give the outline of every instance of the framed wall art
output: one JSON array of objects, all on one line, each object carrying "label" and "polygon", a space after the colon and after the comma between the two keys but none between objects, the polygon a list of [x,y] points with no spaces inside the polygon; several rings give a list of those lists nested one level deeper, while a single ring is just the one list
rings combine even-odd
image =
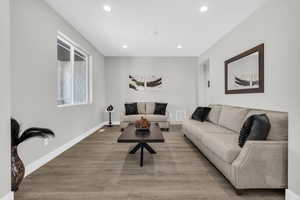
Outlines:
[{"label": "framed wall art", "polygon": [[252,93],[264,93],[264,44],[261,44],[232,58],[225,61],[225,94],[231,94]]}]

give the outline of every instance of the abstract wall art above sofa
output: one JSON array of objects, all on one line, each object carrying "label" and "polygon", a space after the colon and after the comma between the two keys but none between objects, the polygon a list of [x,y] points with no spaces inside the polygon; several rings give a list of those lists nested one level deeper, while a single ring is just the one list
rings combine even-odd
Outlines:
[{"label": "abstract wall art above sofa", "polygon": [[149,89],[152,90],[159,90],[163,88],[163,80],[162,76],[150,75],[152,76],[146,76],[145,81],[146,79],[146,87],[149,91]]},{"label": "abstract wall art above sofa", "polygon": [[129,90],[134,91],[143,91],[145,88],[145,77],[140,75],[129,75],[129,85],[128,83],[129,87]]},{"label": "abstract wall art above sofa", "polygon": [[152,75],[147,76],[141,75],[129,75],[129,80],[128,78],[129,84],[128,82],[129,90],[131,91],[140,92],[138,91],[151,90],[159,90],[163,88],[163,80],[162,76]]}]

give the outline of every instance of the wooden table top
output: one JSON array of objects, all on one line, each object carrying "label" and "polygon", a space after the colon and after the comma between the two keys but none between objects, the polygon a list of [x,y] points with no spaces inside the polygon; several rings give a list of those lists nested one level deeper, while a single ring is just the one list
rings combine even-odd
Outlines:
[{"label": "wooden table top", "polygon": [[134,124],[128,126],[119,137],[118,139],[118,143],[162,143],[164,142],[164,138],[161,130],[160,129],[159,125],[157,124],[152,123],[150,127],[150,131],[145,133],[140,132],[136,132],[136,129]]}]

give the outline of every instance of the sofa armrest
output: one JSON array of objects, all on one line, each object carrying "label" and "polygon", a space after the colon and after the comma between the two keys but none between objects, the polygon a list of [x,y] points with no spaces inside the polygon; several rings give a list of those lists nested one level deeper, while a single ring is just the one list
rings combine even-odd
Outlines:
[{"label": "sofa armrest", "polygon": [[236,160],[233,162],[232,166],[235,183],[236,188],[240,189],[255,188],[287,188],[287,172],[288,150],[288,141],[247,141]]}]

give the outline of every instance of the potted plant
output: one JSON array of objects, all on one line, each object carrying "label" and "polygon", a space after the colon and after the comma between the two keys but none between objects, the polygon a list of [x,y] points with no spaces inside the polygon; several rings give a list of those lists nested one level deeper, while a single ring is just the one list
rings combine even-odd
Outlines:
[{"label": "potted plant", "polygon": [[21,131],[20,125],[17,120],[11,118],[11,187],[12,191],[16,192],[18,189],[24,177],[25,172],[25,168],[23,163],[19,156],[18,157],[18,153],[17,149],[18,145],[31,138],[36,137],[46,138],[50,136],[54,137],[55,135],[51,130],[43,128],[39,128],[33,127],[26,130],[21,134],[20,135]]}]

